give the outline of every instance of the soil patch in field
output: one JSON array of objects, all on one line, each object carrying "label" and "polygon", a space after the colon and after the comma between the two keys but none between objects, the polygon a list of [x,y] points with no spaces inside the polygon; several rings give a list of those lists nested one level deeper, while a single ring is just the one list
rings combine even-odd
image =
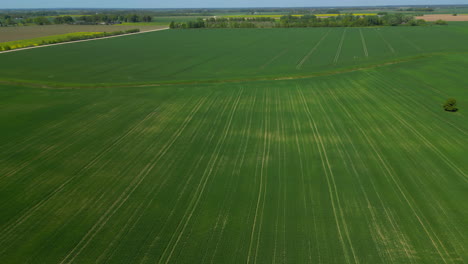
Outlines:
[{"label": "soil patch in field", "polygon": [[47,36],[58,35],[77,32],[103,32],[122,31],[130,29],[134,29],[138,28],[142,31],[146,31],[160,28],[164,28],[166,26],[148,26],[134,25],[122,26],[100,25],[48,25],[46,26],[30,26],[8,27],[0,27],[0,43],[5,42],[28,39],[43,37]]},{"label": "soil patch in field", "polygon": [[419,16],[415,18],[418,19],[423,19],[427,21],[435,21],[439,20],[452,21],[468,21],[468,15],[460,15],[454,16],[451,14],[435,14],[433,15],[429,15]]}]

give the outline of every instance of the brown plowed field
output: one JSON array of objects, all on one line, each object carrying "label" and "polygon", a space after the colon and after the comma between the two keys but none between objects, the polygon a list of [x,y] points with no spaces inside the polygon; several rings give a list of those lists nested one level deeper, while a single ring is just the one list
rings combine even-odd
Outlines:
[{"label": "brown plowed field", "polygon": [[432,15],[427,15],[415,17],[418,19],[423,19],[427,21],[436,21],[440,19],[442,20],[449,21],[468,21],[468,15],[460,15],[454,16],[450,14],[436,14]]}]

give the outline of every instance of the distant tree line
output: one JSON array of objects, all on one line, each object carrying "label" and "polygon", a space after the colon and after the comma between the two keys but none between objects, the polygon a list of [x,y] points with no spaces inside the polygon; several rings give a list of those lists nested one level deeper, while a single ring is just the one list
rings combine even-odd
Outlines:
[{"label": "distant tree line", "polygon": [[200,18],[194,21],[182,22],[177,23],[172,21],[170,24],[170,28],[173,29],[201,28],[246,28],[269,27],[273,27],[276,22],[275,18],[267,17],[245,18],[240,17],[238,18],[224,18],[222,17],[218,18],[212,17],[204,20]]},{"label": "distant tree line", "polygon": [[378,15],[366,16],[357,16],[350,14],[326,17],[320,17],[313,15],[294,16],[292,15],[282,16],[279,20],[269,17],[247,18],[220,18],[198,19],[194,21],[183,22],[181,23],[171,22],[170,28],[175,29],[198,28],[247,28],[270,27],[288,28],[311,27],[359,27],[382,26],[397,26],[402,25],[417,26],[426,25],[426,21],[421,19],[416,19],[412,16],[399,13],[393,14]]},{"label": "distant tree line", "polygon": [[92,14],[94,15],[71,16],[67,15],[61,16],[42,16],[30,17],[18,16],[6,15],[0,16],[0,26],[12,26],[33,24],[38,25],[66,24],[88,24],[88,25],[104,23],[107,24],[118,24],[126,22],[136,23],[137,22],[151,22],[154,18],[150,15],[128,14],[125,15],[111,14]]},{"label": "distant tree line", "polygon": [[284,16],[280,18],[279,27],[358,27],[381,26],[388,26],[409,25],[413,26],[424,25],[427,23],[423,20],[416,20],[413,16],[398,13],[394,14],[377,15],[363,16],[357,16],[350,14],[334,16],[323,18],[312,15],[302,16],[299,17],[295,16]]},{"label": "distant tree line", "polygon": [[139,22],[151,22],[153,18],[149,15],[141,15],[135,14],[119,15],[97,14],[93,15],[90,15],[80,16],[76,18],[76,22],[78,23],[85,24],[94,24],[101,23],[112,24],[116,24],[124,22],[136,23]]},{"label": "distant tree line", "polygon": [[420,8],[412,7],[410,8],[401,8],[397,10],[400,11],[408,11],[425,12],[430,12],[434,11],[434,8],[431,8],[427,7],[423,8],[419,7]]}]

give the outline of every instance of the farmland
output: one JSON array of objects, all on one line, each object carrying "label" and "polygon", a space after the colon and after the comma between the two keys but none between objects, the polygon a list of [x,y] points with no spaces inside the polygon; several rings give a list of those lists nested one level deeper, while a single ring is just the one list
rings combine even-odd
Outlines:
[{"label": "farmland", "polygon": [[[439,52],[467,52],[467,27],[454,25],[447,28],[441,27],[403,27],[361,28],[264,29],[176,30],[164,31],[157,34],[142,34],[114,40],[110,39],[88,43],[79,43],[58,47],[49,47],[12,54],[3,54],[2,59],[0,80],[25,81],[55,85],[116,85],[143,84],[227,80],[238,80],[292,76],[305,76],[322,72],[337,71],[402,60]],[[41,61],[40,64],[29,63],[31,59]],[[72,63],[63,64],[64,59]],[[23,78],[26,71],[27,81]]]},{"label": "farmland", "polygon": [[[468,129],[467,26],[452,25],[445,27],[198,30],[174,30],[0,54],[0,156],[0,259],[6,263],[467,263],[468,192]],[[458,98],[460,111],[455,113],[443,112],[442,103],[449,97]]]},{"label": "farmland", "polygon": [[7,27],[0,27],[0,43],[14,41],[37,38],[49,37],[49,36],[66,34],[70,33],[85,32],[104,32],[123,31],[137,28],[142,31],[146,31],[165,27],[165,25],[141,25],[137,23],[132,23],[132,25],[116,25],[112,26],[108,25],[58,25],[36,26],[29,26]]}]

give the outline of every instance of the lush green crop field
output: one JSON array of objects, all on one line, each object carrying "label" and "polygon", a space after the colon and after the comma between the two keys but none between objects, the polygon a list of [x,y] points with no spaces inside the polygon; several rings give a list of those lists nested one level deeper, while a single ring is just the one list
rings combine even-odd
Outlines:
[{"label": "lush green crop field", "polygon": [[[468,51],[468,36],[464,26],[451,25],[447,27],[413,27],[369,28],[265,29],[175,30],[136,35],[123,38],[72,44],[59,47],[49,47],[8,54],[2,54],[0,68],[0,80],[15,80],[57,84],[112,84],[178,82],[189,82],[205,80],[249,79],[258,78],[308,75],[313,73],[355,68],[439,52],[449,52]],[[35,60],[41,63],[30,63]]]},{"label": "lush green crop field", "polygon": [[[444,28],[306,29],[168,31],[0,54],[0,80],[15,79],[32,85],[0,84],[0,258],[3,263],[467,263],[468,200],[468,79],[466,73],[468,58],[463,40],[465,30],[452,25]],[[443,112],[442,104],[449,96],[458,99],[460,111],[456,113]],[[188,80],[200,83],[137,86],[138,83],[182,82]],[[293,77],[327,71],[325,75],[299,79]],[[269,80],[239,81],[259,76]],[[94,88],[69,87],[74,84],[95,86]],[[118,85],[130,82],[135,83],[124,88]],[[48,87],[47,83],[57,84],[58,88]],[[98,88],[99,83],[113,86]]]}]

